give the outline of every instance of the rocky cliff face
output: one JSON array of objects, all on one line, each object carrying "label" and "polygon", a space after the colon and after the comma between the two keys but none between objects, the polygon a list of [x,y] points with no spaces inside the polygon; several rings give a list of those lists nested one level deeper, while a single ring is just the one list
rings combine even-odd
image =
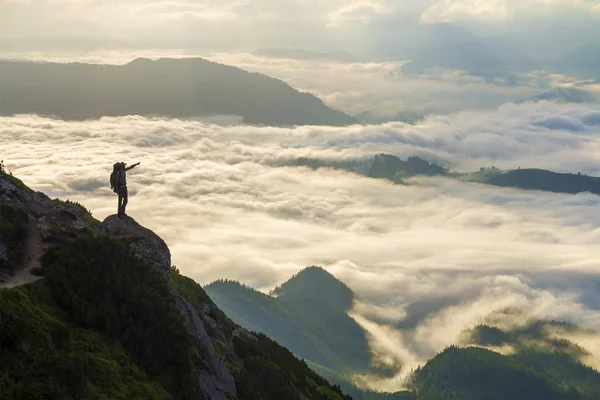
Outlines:
[{"label": "rocky cliff face", "polygon": [[[227,400],[227,392],[236,396],[237,392],[234,378],[222,359],[217,355],[211,339],[205,327],[205,322],[209,317],[206,313],[197,311],[192,304],[176,291],[174,291],[174,296],[176,300],[178,309],[184,318],[185,325],[192,337],[194,337],[200,352],[205,355],[205,360],[210,370],[200,372],[199,377],[200,385],[210,400]],[[228,340],[221,335],[216,334],[222,344],[228,343]]]},{"label": "rocky cliff face", "polygon": [[[225,316],[208,296],[196,301],[195,306],[182,294],[175,288],[171,288],[172,293],[189,334],[194,338],[198,351],[206,365],[206,370],[200,371],[198,375],[200,386],[209,400],[228,400],[229,396],[236,396],[237,391],[233,375],[226,363],[235,364],[234,350],[232,340],[234,333],[252,339],[253,335],[240,328],[235,327]],[[172,275],[170,252],[165,242],[152,231],[142,226],[130,217],[120,218],[116,215],[111,215],[102,222],[100,231],[112,237],[127,240],[137,256],[158,271],[165,280],[169,280]],[[218,346],[220,351],[216,350],[214,346]]]}]

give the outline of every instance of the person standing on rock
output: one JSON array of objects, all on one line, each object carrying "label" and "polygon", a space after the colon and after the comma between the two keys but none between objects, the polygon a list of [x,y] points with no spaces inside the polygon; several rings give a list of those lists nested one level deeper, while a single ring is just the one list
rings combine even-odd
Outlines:
[{"label": "person standing on rock", "polygon": [[127,216],[125,212],[126,206],[128,202],[128,194],[126,178],[126,172],[141,164],[139,162],[128,167],[126,167],[126,163],[121,162],[114,165],[115,178],[114,187],[115,191],[118,195],[118,217],[123,218]]}]

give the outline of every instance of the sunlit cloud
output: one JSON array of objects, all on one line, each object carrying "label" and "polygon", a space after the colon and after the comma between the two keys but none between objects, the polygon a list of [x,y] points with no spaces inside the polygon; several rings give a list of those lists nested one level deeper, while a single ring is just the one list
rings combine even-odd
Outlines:
[{"label": "sunlit cloud", "polygon": [[425,10],[421,16],[421,21],[425,23],[450,22],[467,18],[472,18],[493,21],[503,20],[520,13],[528,13],[547,14],[567,9],[583,11],[584,12],[594,10],[597,6],[596,0],[527,0],[523,1],[511,0],[440,0]]},{"label": "sunlit cloud", "polygon": [[321,265],[351,287],[359,297],[352,313],[370,334],[373,351],[382,363],[397,364],[398,372],[393,378],[356,377],[364,384],[390,389],[400,388],[408,371],[446,346],[460,340],[461,331],[486,320],[490,313],[508,307],[523,309],[529,318],[549,318],[571,321],[588,328],[600,329],[600,298],[596,290],[600,280],[600,197],[587,193],[570,195],[494,187],[439,178],[414,178],[405,186],[341,171],[289,167],[289,161],[301,156],[328,159],[364,159],[382,151],[404,157],[416,154],[444,160],[459,170],[472,170],[492,163],[504,168],[531,167],[599,174],[600,134],[598,106],[543,102],[505,105],[491,112],[464,112],[450,116],[431,117],[416,125],[397,123],[365,126],[277,128],[132,116],[74,123],[32,116],[0,117],[0,153],[8,169],[35,189],[57,197],[83,202],[100,219],[115,213],[116,199],[108,186],[108,176],[114,161],[143,162],[129,173],[130,199],[128,214],[163,237],[171,248],[173,262],[184,273],[203,285],[219,278],[236,279],[266,292],[307,265]]},{"label": "sunlit cloud", "polygon": [[384,121],[400,118],[411,112],[422,115],[446,113],[452,113],[466,109],[493,109],[504,103],[526,101],[553,87],[571,87],[578,81],[565,75],[536,72],[518,75],[519,84],[510,84],[499,78],[495,82],[456,71],[434,70],[416,77],[405,76],[401,70],[405,62],[344,62],[332,60],[300,60],[262,57],[250,54],[235,54],[215,53],[207,56],[210,60],[239,67],[246,70],[263,73],[283,80],[299,90],[309,92],[319,97],[329,105],[354,115],[369,111],[372,119]]}]

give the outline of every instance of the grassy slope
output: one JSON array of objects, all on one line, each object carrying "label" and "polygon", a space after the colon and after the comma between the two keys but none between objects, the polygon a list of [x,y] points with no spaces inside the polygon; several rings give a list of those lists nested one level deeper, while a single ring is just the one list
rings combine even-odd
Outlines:
[{"label": "grassy slope", "polygon": [[93,330],[84,328],[75,323],[55,302],[48,287],[43,280],[29,285],[12,289],[0,289],[1,306],[0,311],[0,349],[2,356],[2,367],[0,371],[0,392],[5,399],[83,399],[87,398],[118,399],[142,398],[147,399],[167,399],[172,398],[160,383],[152,380],[135,363],[119,343],[110,341]]}]

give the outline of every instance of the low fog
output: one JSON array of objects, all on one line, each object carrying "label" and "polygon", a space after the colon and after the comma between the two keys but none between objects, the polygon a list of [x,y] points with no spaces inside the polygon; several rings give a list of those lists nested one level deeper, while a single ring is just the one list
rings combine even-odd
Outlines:
[{"label": "low fog", "polygon": [[367,376],[362,380],[382,390],[398,389],[406,372],[449,344],[458,342],[461,330],[482,322],[490,313],[510,306],[523,309],[528,317],[571,321],[587,328],[600,329],[600,197],[586,193],[568,195],[492,187],[437,178],[412,178],[406,187],[335,170],[316,170],[282,166],[299,156],[327,159],[364,158],[382,152],[402,156],[418,155],[445,162],[453,170],[466,171],[494,165],[501,168],[531,167],[600,175],[600,106],[542,103],[507,104],[489,112],[469,112],[429,118],[415,126],[399,123],[341,128],[312,126],[291,129],[137,117],[104,118],[94,121],[68,122],[27,115],[0,118],[0,154],[8,169],[30,186],[52,196],[84,203],[99,220],[115,212],[117,200],[107,181],[114,161],[141,162],[141,166],[129,172],[130,201],[128,214],[163,237],[172,249],[173,264],[202,285],[221,278],[238,280],[266,292],[307,265],[321,265],[351,287],[359,297],[352,314],[372,335],[372,348],[381,361],[403,366],[395,378],[381,381]]}]

